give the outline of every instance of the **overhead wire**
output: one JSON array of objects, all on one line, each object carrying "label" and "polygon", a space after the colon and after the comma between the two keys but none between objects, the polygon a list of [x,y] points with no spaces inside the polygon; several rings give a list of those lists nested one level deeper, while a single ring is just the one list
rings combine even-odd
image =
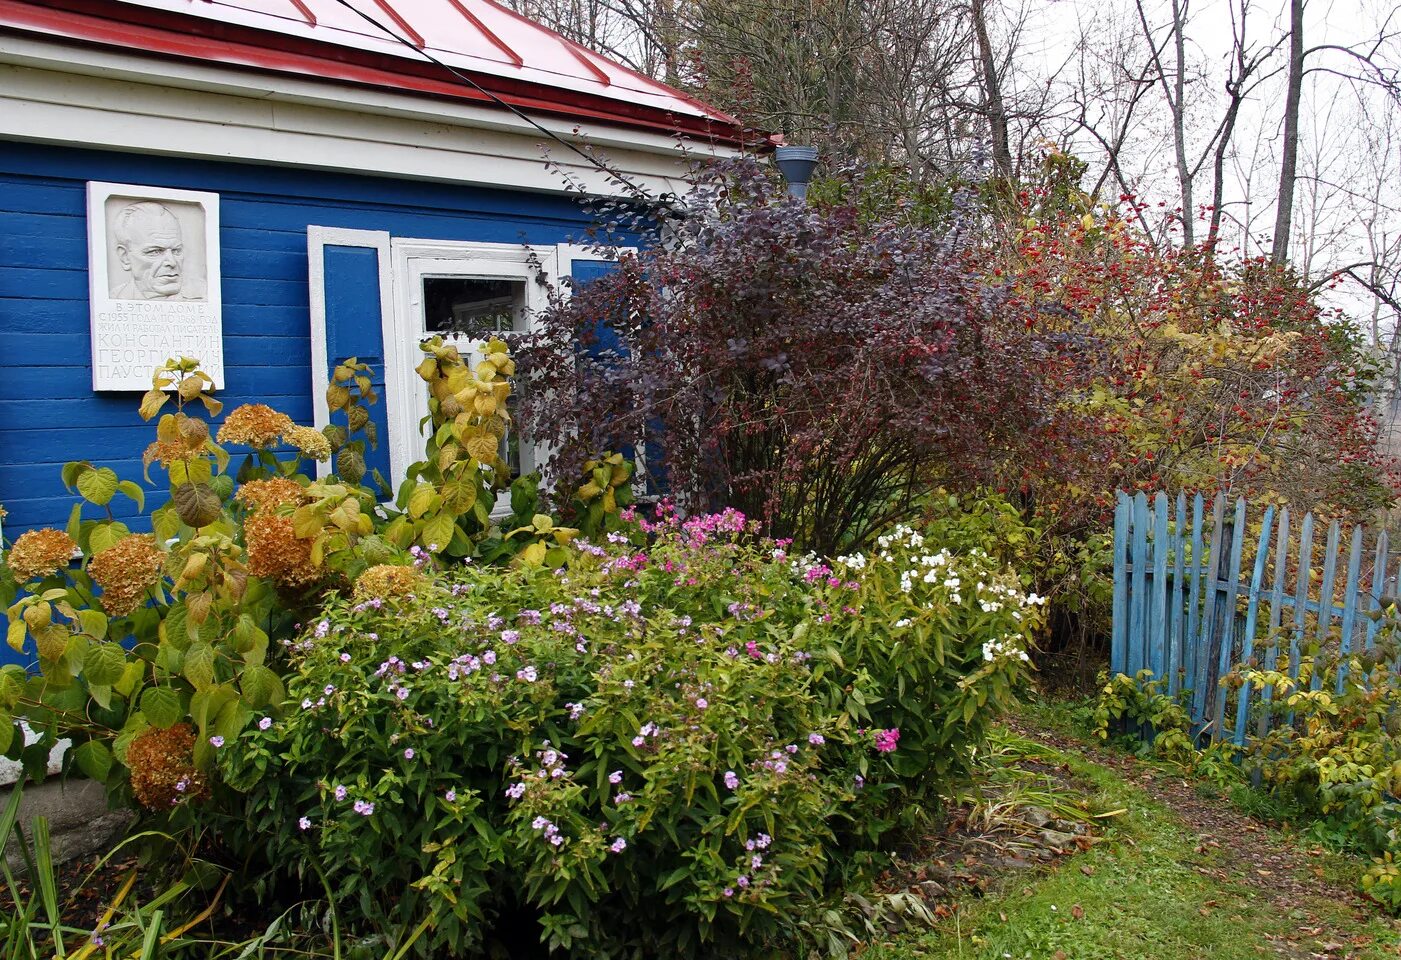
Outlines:
[{"label": "overhead wire", "polygon": [[621,172],[610,167],[576,144],[560,136],[517,107],[475,81],[470,75],[462,72],[432,55],[425,47],[420,47],[391,29],[347,0],[335,0],[341,5],[390,38],[418,54],[425,60],[452,75],[552,140],[576,154],[597,169],[625,186],[634,194],[634,198],[649,203],[667,203],[665,196],[656,196],[630,179]]}]

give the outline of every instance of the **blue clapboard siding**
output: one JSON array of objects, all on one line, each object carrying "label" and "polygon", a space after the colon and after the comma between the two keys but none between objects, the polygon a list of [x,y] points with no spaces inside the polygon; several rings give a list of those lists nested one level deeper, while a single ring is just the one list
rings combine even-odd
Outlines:
[{"label": "blue clapboard siding", "polygon": [[[1189,520],[1187,496],[1179,493],[1174,514],[1170,499],[1160,492],[1151,503],[1142,492],[1133,497],[1120,492],[1115,516],[1113,618],[1111,672],[1133,675],[1146,671],[1184,704],[1201,735],[1243,744],[1249,735],[1263,736],[1275,722],[1292,723],[1292,715],[1279,716],[1269,705],[1283,694],[1269,686],[1222,684],[1221,680],[1239,662],[1284,671],[1298,681],[1304,661],[1314,657],[1332,671],[1334,691],[1341,690],[1352,664],[1349,656],[1369,647],[1381,622],[1398,616],[1386,532],[1330,522],[1322,555],[1313,550],[1315,519],[1311,513],[1292,521],[1289,509],[1267,505],[1256,515],[1242,499],[1231,505],[1218,493],[1208,519],[1202,494],[1194,496]],[[1182,643],[1160,643],[1160,637],[1186,621]],[[1313,671],[1304,688],[1318,690],[1323,676]],[[1363,572],[1369,543],[1374,550],[1371,570]]]},{"label": "blue clapboard siding", "polygon": [[[0,151],[0,502],[7,507],[6,537],[37,526],[64,524],[72,499],[59,482],[60,464],[75,457],[99,461],[134,479],[140,479],[140,455],[152,432],[136,418],[137,393],[92,393],[89,370],[86,181],[104,180],[220,193],[222,287],[227,389],[219,396],[229,408],[245,402],[269,401],[303,424],[312,420],[306,227],[313,225],[386,231],[396,237],[547,245],[583,239],[588,221],[576,202],[565,196],[158,157],[5,143]],[[365,305],[366,330],[336,331],[332,350],[343,340],[348,351],[382,357],[376,302]],[[116,504],[120,516],[131,513],[124,503]]]}]

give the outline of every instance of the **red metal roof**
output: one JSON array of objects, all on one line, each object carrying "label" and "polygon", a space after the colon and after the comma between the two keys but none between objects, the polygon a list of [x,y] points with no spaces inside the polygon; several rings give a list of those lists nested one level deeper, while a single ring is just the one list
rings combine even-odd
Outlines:
[{"label": "red metal roof", "polygon": [[491,0],[0,0],[0,27],[86,43],[127,48],[180,59],[212,61],[238,67],[493,104],[493,99],[425,58],[420,51],[465,74],[490,93],[523,110],[706,138],[730,144],[753,141],[736,119],[700,101],[593,52]]}]

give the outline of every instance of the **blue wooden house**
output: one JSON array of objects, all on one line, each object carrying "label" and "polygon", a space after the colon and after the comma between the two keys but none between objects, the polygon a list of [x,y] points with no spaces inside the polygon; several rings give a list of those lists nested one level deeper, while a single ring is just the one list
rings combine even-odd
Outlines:
[{"label": "blue wooden house", "polygon": [[[588,220],[568,182],[593,195],[615,194],[623,187],[584,155],[591,152],[647,192],[679,191],[691,160],[744,150],[745,133],[735,119],[569,41],[489,0],[0,0],[0,502],[8,511],[6,538],[38,526],[64,526],[72,499],[60,482],[60,464],[82,457],[138,478],[150,430],[134,413],[153,366],[169,355],[197,355],[218,380],[225,403],[268,402],[304,424],[324,426],[327,366],[350,354],[371,363],[385,400],[373,409],[383,441],[371,463],[392,479],[412,460],[425,401],[414,371],[417,341],[438,331],[469,337],[528,324],[545,288],[536,281],[585,280],[609,267],[584,241]],[[518,468],[529,469],[529,443],[520,445]]]}]

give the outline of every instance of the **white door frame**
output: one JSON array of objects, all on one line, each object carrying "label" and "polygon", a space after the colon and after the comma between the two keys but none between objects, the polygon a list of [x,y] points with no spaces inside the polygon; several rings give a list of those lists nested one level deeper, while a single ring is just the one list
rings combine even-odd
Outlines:
[{"label": "white door frame", "polygon": [[386,411],[388,419],[390,464],[396,489],[409,465],[422,458],[423,440],[418,423],[428,414],[426,386],[415,371],[423,355],[416,346],[427,336],[421,302],[423,277],[436,275],[524,281],[526,331],[535,329],[536,317],[548,304],[547,289],[537,281],[542,271],[550,278],[558,276],[558,257],[553,244],[534,249],[520,243],[487,243],[393,238],[390,243],[394,292],[392,313],[386,315],[384,338]]}]

